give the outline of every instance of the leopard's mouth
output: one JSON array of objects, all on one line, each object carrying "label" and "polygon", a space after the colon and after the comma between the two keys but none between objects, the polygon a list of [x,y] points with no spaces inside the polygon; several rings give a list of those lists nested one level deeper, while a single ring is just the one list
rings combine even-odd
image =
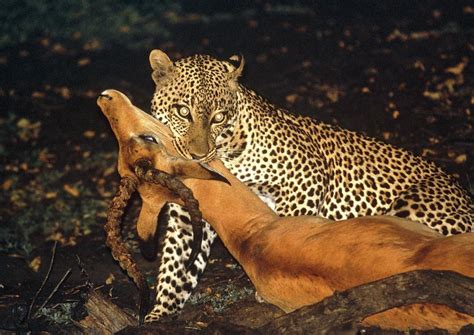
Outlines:
[{"label": "leopard's mouth", "polygon": [[208,163],[213,160],[216,156],[217,151],[215,146],[209,152],[204,158],[199,159],[200,162],[204,163]]},{"label": "leopard's mouth", "polygon": [[[188,159],[195,159],[189,152],[187,149],[187,146],[177,139],[173,139],[173,144],[176,150],[181,157]],[[198,160],[203,163],[208,163],[214,159],[215,159],[217,152],[217,150],[215,146],[208,152],[208,154],[207,155],[199,159]]]}]

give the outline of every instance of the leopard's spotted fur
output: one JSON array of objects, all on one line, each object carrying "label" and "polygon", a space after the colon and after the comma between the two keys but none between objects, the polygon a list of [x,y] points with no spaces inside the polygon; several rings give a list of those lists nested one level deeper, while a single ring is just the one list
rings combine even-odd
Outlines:
[{"label": "leopard's spotted fur", "polygon": [[[174,135],[176,148],[183,156],[210,160],[216,154],[232,172],[263,198],[281,215],[319,215],[336,220],[365,215],[394,215],[421,222],[445,235],[471,232],[474,220],[474,205],[468,193],[454,180],[435,165],[404,150],[338,127],[322,123],[310,118],[292,115],[237,83],[242,66],[238,68],[229,61],[220,61],[206,55],[197,55],[172,62],[163,52],[155,50],[149,55],[157,88],[152,101],[152,114],[162,122],[169,125]],[[201,273],[206,263],[197,263],[194,272],[185,274],[182,259],[171,269],[161,267],[157,289],[157,304],[146,320],[151,321],[180,309],[190,294],[190,290],[183,291],[179,284],[195,287],[197,273]],[[179,268],[182,274],[179,283],[163,292],[161,279]],[[170,218],[171,226],[178,226],[184,210],[175,205]],[[178,258],[169,250],[164,250],[163,259]],[[214,123],[217,113],[224,113],[223,121]],[[208,245],[215,236],[207,233],[208,240],[202,245]],[[186,241],[176,241],[182,248]],[[185,106],[183,116],[178,112]]]}]

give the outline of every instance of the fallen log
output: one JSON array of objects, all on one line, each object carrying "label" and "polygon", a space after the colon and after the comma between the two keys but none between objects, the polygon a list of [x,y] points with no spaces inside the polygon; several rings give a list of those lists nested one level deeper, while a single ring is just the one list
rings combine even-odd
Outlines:
[{"label": "fallen log", "polygon": [[[338,292],[318,303],[298,310],[280,317],[257,329],[248,328],[244,326],[218,322],[212,323],[205,329],[198,331],[203,334],[287,334],[337,334],[349,325],[355,330],[360,329],[358,325],[360,321],[369,316],[392,308],[419,303],[427,303],[445,305],[459,312],[474,315],[474,279],[449,271],[419,270],[400,274],[350,289],[342,292]],[[136,319],[122,311],[106,297],[98,292],[91,290],[85,306],[89,314],[86,321],[80,321],[81,325],[90,331],[85,333],[98,333],[109,334],[117,332],[121,334],[144,334],[173,332],[185,334],[193,333],[182,321],[148,324],[139,326]],[[437,330],[415,332],[417,334],[447,334],[447,331]],[[388,332],[374,329],[371,334],[403,334],[396,331]],[[460,334],[468,334],[474,328],[468,325]]]},{"label": "fallen log", "polygon": [[459,312],[474,315],[474,279],[449,271],[419,270],[400,274],[360,286],[341,292],[337,292],[319,303],[302,308],[292,313],[280,317],[263,326],[260,330],[263,334],[299,334],[309,332],[320,334],[328,334],[335,325],[341,325],[360,321],[369,316],[392,308],[421,303],[427,303],[445,305]]},{"label": "fallen log", "polygon": [[88,315],[82,320],[81,320],[75,324],[86,334],[113,334],[129,326],[137,326],[138,322],[136,318],[128,314],[115,304],[106,296],[99,291],[92,289],[90,289],[87,295],[85,305]]}]

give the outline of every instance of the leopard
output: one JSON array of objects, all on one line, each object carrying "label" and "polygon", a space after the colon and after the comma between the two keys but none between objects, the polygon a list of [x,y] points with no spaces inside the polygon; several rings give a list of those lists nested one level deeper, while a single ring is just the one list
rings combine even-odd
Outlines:
[{"label": "leopard", "polygon": [[[446,236],[473,231],[474,207],[471,195],[453,178],[436,165],[406,150],[356,132],[309,117],[298,115],[276,106],[263,97],[239,83],[245,62],[241,54],[222,61],[202,53],[172,61],[165,52],[155,49],[148,55],[156,88],[151,104],[151,114],[171,129],[175,149],[182,157],[208,162],[217,156],[235,176],[247,185],[281,216],[313,215],[335,220],[343,220],[359,216],[391,215],[422,223]],[[198,278],[204,271],[215,235],[207,222],[203,222],[203,248],[195,264],[189,270],[183,266],[190,252],[189,244],[192,234],[186,209],[177,204],[169,203],[161,212],[156,224],[169,224],[157,279],[155,305],[145,318],[146,322],[151,322],[180,311],[198,283]],[[148,236],[140,236],[145,250],[154,243],[155,239]]]}]

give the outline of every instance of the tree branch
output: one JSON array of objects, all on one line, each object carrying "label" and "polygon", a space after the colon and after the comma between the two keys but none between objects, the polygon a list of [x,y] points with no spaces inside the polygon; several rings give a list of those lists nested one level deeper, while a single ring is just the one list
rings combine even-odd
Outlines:
[{"label": "tree branch", "polygon": [[341,292],[337,292],[333,295],[316,304],[302,308],[294,312],[275,319],[260,329],[264,334],[312,332],[322,334],[330,330],[335,325],[340,325],[355,322],[359,322],[366,317],[392,308],[419,303],[428,303],[445,305],[459,312],[474,315],[474,279],[449,271],[442,271],[420,270],[400,274],[366,284]]}]

